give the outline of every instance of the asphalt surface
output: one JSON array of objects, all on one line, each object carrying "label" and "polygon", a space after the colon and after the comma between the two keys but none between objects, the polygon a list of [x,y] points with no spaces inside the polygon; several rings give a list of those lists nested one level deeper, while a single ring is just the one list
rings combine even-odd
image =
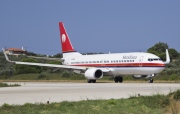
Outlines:
[{"label": "asphalt surface", "polygon": [[47,103],[47,101],[52,102],[71,101],[75,101],[95,99],[109,99],[114,98],[112,99],[128,98],[131,96],[144,95],[163,94],[167,94],[172,91],[179,89],[180,89],[180,84],[178,83],[78,83],[46,82],[13,82],[15,83],[7,82],[12,84],[16,83],[22,85],[19,87],[6,87],[0,88],[0,106],[4,104],[5,103],[11,104],[15,104],[36,103]]}]

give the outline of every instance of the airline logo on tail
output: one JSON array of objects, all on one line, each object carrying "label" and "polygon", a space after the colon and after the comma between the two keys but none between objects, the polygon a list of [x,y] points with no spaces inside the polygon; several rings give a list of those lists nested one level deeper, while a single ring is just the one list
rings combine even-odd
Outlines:
[{"label": "airline logo on tail", "polygon": [[59,23],[60,35],[62,50],[63,53],[71,52],[75,52],[75,51],[69,39],[68,35],[62,22]]}]

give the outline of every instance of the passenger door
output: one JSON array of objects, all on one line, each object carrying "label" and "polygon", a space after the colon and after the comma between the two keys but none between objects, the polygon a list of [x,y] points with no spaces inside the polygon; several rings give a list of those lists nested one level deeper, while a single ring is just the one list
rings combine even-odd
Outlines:
[{"label": "passenger door", "polygon": [[139,66],[142,67],[142,64],[144,56],[141,56],[139,60]]}]

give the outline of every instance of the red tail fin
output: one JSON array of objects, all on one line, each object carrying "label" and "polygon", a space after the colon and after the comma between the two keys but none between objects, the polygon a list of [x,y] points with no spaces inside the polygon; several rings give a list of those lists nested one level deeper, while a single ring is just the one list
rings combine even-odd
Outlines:
[{"label": "red tail fin", "polygon": [[75,51],[71,43],[67,33],[64,26],[62,22],[59,22],[60,36],[62,48],[62,52],[64,53],[69,52],[75,52]]}]

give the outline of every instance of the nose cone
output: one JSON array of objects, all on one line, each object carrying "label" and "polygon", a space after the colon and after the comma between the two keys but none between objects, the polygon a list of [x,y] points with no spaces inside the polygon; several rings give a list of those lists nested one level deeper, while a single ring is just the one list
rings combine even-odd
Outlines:
[{"label": "nose cone", "polygon": [[165,67],[165,63],[162,61],[160,62],[163,67]]},{"label": "nose cone", "polygon": [[160,73],[161,71],[165,69],[165,65],[163,61],[159,61],[158,66],[156,72],[156,73]]}]

